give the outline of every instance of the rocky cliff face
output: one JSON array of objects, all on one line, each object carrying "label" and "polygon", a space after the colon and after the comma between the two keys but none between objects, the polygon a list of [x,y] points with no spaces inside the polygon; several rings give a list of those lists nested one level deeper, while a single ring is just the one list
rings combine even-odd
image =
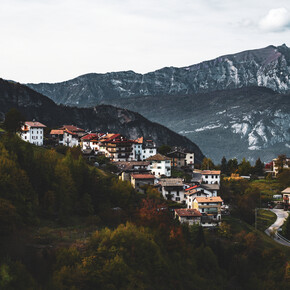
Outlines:
[{"label": "rocky cliff face", "polygon": [[91,108],[85,108],[67,107],[60,105],[56,105],[53,101],[46,97],[21,84],[9,82],[0,79],[0,119],[4,118],[5,114],[10,108],[14,107],[21,111],[28,120],[35,119],[51,127],[59,126],[65,124],[73,124],[86,129],[101,132],[116,132],[121,133],[130,138],[135,139],[142,136],[148,139],[154,140],[158,146],[165,144],[183,147],[195,153],[198,160],[202,160],[204,156],[198,146],[185,137],[178,134],[159,124],[151,122],[139,114],[130,111],[126,109],[117,108],[109,105],[102,105]]},{"label": "rocky cliff face", "polygon": [[164,124],[173,130],[193,140],[202,148],[206,156],[210,157],[216,162],[220,162],[224,154],[228,158],[236,157],[241,160],[244,157],[253,161],[259,157],[264,161],[268,161],[282,153],[290,155],[290,94],[279,94],[269,89],[257,87],[245,88],[213,92],[209,93],[178,96],[151,96],[110,100],[110,103],[132,110],[137,111],[151,120]]},{"label": "rocky cliff face", "polygon": [[47,96],[59,104],[63,104],[72,106],[87,107],[94,106],[102,101],[118,98],[125,98],[138,96],[159,95],[181,95],[245,87],[252,86],[261,86],[269,88],[277,92],[284,93],[290,91],[290,49],[285,45],[276,47],[271,46],[261,49],[245,51],[240,53],[223,56],[191,66],[181,68],[169,67],[145,74],[137,74],[132,71],[108,73],[104,74],[87,74],[68,81],[54,84],[40,83],[42,84],[28,84],[29,87]]}]

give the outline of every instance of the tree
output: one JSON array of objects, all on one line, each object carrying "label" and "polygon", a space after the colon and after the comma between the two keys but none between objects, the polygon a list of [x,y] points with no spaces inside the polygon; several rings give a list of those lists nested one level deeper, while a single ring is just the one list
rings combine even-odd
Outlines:
[{"label": "tree", "polygon": [[226,159],[224,155],[221,161],[221,173],[223,174],[227,174],[228,170],[227,164],[227,160]]},{"label": "tree", "polygon": [[249,161],[245,161],[247,160],[244,158],[243,159],[239,166],[238,165],[238,170],[240,175],[245,176],[249,175],[251,170],[251,165]]},{"label": "tree", "polygon": [[158,148],[158,153],[163,154],[161,155],[165,155],[169,153],[170,151],[171,153],[171,147],[168,145],[163,145]]},{"label": "tree", "polygon": [[231,158],[228,162],[227,166],[228,168],[228,172],[229,174],[234,173],[238,170],[238,162],[236,158],[232,159]]},{"label": "tree", "polygon": [[21,127],[24,123],[25,119],[23,115],[15,108],[12,108],[7,112],[5,116],[5,120],[3,124],[5,130],[6,130],[11,133],[15,133],[20,131]]},{"label": "tree", "polygon": [[277,178],[283,189],[290,186],[290,169],[284,169],[282,172],[277,175]]},{"label": "tree", "polygon": [[283,170],[285,163],[286,165],[286,160],[287,158],[285,154],[282,154],[278,156],[277,160],[275,165],[278,167],[278,173],[281,173]]},{"label": "tree", "polygon": [[210,158],[207,158],[205,157],[202,162],[201,169],[204,170],[210,170],[214,169],[215,165],[214,167],[214,164]]},{"label": "tree", "polygon": [[264,174],[264,164],[259,157],[256,161],[255,165],[253,169],[253,174],[257,175],[258,176],[263,176]]}]

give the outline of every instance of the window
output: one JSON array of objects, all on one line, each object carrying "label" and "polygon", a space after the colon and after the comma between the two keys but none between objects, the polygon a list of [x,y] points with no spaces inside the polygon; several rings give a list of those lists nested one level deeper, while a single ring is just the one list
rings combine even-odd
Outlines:
[{"label": "window", "polygon": [[205,176],[206,180],[208,177],[206,174]]},{"label": "window", "polygon": [[176,197],[176,201],[180,201],[180,197]]},{"label": "window", "polygon": [[177,191],[176,195],[179,196],[179,191]]}]

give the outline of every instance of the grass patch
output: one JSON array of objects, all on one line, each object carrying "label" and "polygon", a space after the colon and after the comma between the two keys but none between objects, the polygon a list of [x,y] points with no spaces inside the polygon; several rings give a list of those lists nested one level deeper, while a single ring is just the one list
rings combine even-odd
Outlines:
[{"label": "grass patch", "polygon": [[260,209],[259,209],[257,213],[257,229],[264,232],[264,231],[276,221],[277,217],[274,213],[268,210]]}]

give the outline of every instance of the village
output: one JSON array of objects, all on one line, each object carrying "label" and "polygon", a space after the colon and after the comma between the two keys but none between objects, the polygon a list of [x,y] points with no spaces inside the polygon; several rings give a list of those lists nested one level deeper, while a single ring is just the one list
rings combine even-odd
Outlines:
[{"label": "village", "polygon": [[[57,129],[53,129],[49,132],[48,141],[56,146],[61,145],[69,147],[80,147],[84,157],[93,161],[95,156],[103,156],[109,159],[112,164],[117,168],[117,174],[120,180],[130,182],[133,188],[140,193],[144,193],[149,186],[157,189],[165,200],[174,202],[174,215],[181,223],[196,224],[205,227],[215,227],[219,225],[222,220],[222,215],[229,215],[229,205],[225,204],[220,195],[221,170],[201,170],[194,167],[195,162],[194,153],[178,148],[163,155],[158,152],[154,140],[146,140],[141,136],[137,139],[131,140],[118,133],[100,133],[88,132],[83,129],[73,125],[64,125]],[[26,121],[22,127],[20,136],[23,140],[38,146],[44,146],[44,133],[45,125],[36,121]],[[279,197],[283,200],[283,204],[284,210],[288,210],[289,202],[290,188],[286,188]],[[184,178],[172,176],[172,170],[181,169],[186,171],[191,176],[190,180],[185,180]],[[278,174],[278,159],[273,159],[270,170],[266,165],[266,169],[274,176]],[[237,174],[233,174],[229,179],[247,179],[249,176],[240,176]],[[283,167],[287,168],[290,160],[287,158]],[[98,166],[97,161],[94,166]]]}]

